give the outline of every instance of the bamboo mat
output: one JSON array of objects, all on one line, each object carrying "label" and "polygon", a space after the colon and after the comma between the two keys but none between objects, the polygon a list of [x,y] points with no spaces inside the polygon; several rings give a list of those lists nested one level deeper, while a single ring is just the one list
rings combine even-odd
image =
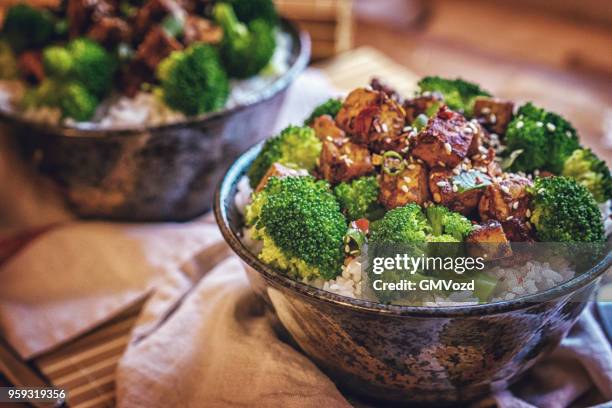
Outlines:
[{"label": "bamboo mat", "polygon": [[[108,323],[81,337],[72,342],[27,363],[40,371],[53,385],[67,390],[69,406],[77,408],[101,408],[114,406],[114,381],[116,366],[128,343],[131,330],[142,307],[141,303]],[[333,86],[345,92],[353,88],[367,84],[373,74],[394,85],[399,92],[407,94],[413,90],[416,82],[416,75],[396,63],[372,48],[360,48],[343,54],[327,63],[316,66],[328,75]]]}]

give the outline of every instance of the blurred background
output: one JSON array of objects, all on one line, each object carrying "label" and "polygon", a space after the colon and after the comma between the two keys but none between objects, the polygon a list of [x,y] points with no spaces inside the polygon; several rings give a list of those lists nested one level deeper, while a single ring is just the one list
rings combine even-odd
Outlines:
[{"label": "blurred background", "polygon": [[[282,15],[296,22],[311,35],[313,42],[313,63],[323,67],[337,56],[350,50],[371,47],[417,75],[436,74],[448,76],[461,76],[478,82],[498,95],[519,100],[533,100],[569,117],[579,130],[585,142],[608,161],[612,162],[612,12],[609,0],[516,0],[512,2],[495,0],[276,0]],[[60,0],[29,0],[33,4],[50,5]],[[376,58],[380,53],[360,53],[360,58]],[[2,4],[7,6],[21,0],[3,0]],[[363,72],[370,76],[376,72]],[[372,65],[362,67],[371,70]]]}]

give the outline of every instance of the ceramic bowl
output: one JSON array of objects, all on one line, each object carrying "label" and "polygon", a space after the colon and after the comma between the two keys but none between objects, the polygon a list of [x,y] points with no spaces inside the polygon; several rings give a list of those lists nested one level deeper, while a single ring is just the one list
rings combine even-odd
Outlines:
[{"label": "ceramic bowl", "polygon": [[290,69],[270,86],[252,97],[249,103],[167,125],[134,127],[123,129],[101,129],[80,127],[50,126],[25,119],[17,113],[0,111],[0,125],[13,136],[25,158],[57,183],[58,188],[75,214],[81,217],[115,219],[134,221],[185,221],[211,209],[214,191],[220,179],[233,161],[252,144],[269,136],[268,129],[274,124],[289,86],[306,67],[310,56],[310,41],[306,32],[301,32],[291,23],[283,20],[282,29],[291,35]]},{"label": "ceramic bowl", "polygon": [[490,392],[505,388],[559,344],[585,307],[585,301],[595,289],[602,275],[612,265],[612,257],[610,253],[593,268],[561,285],[537,294],[509,301],[471,306],[439,307],[414,307],[382,304],[346,297],[322,290],[291,279],[260,261],[242,243],[239,237],[242,219],[235,206],[234,200],[237,184],[259,151],[259,145],[240,157],[227,173],[215,195],[215,215],[223,236],[242,261],[254,290],[261,297],[301,350],[335,381],[341,390],[370,399],[413,404],[456,406],[457,402],[473,400]]}]

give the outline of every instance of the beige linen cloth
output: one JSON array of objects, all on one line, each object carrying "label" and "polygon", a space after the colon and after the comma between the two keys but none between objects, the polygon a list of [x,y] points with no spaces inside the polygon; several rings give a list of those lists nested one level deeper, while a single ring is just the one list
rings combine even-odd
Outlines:
[{"label": "beige linen cloth", "polygon": [[[0,157],[0,226],[7,232],[57,223],[54,227],[33,239],[0,266],[0,332],[25,359],[35,356],[66,342],[109,319],[145,297],[149,297],[133,332],[132,341],[121,360],[116,374],[117,402],[120,407],[208,407],[247,406],[318,407],[369,406],[342,394],[330,379],[302,354],[276,335],[265,314],[262,302],[251,292],[245,275],[235,256],[231,255],[210,215],[184,224],[167,223],[146,225],[72,221],[43,181],[11,162],[7,154]],[[612,351],[593,315],[587,310],[571,334],[553,354],[530,371],[525,379],[511,389],[480,402],[478,406],[523,407],[566,407],[585,395],[592,395],[591,403],[612,400]],[[317,72],[309,72],[298,81],[289,97],[280,124],[298,123],[300,118],[294,113],[307,110],[327,95],[329,87]]]}]

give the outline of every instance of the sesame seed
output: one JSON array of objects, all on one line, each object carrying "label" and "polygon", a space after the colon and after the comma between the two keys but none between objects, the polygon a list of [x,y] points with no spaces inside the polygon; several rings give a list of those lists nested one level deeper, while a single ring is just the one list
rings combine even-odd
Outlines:
[{"label": "sesame seed", "polygon": [[500,188],[504,193],[509,194],[510,194],[510,191],[508,187],[504,185],[501,185]]},{"label": "sesame seed", "polygon": [[438,161],[438,163],[441,167],[445,167],[445,163],[441,161]]},{"label": "sesame seed", "polygon": [[455,175],[459,175],[460,173],[460,169],[456,168],[455,167],[452,171]]},{"label": "sesame seed", "polygon": [[452,145],[451,147],[450,143],[446,143],[445,142],[444,147],[446,151],[446,153],[450,155],[452,152]]},{"label": "sesame seed", "polygon": [[406,185],[402,185],[401,188],[402,191],[406,193],[410,190],[409,189]]},{"label": "sesame seed", "polygon": [[492,110],[488,107],[484,107],[481,109],[481,113],[485,114],[489,114],[491,111]]},{"label": "sesame seed", "polygon": [[476,154],[472,156],[471,159],[474,160],[478,160],[482,157],[481,156],[480,154]]},{"label": "sesame seed", "polygon": [[488,152],[488,150],[483,146],[479,146],[479,151],[483,154],[489,153]]},{"label": "sesame seed", "polygon": [[508,221],[512,220],[514,217],[513,216],[509,216],[505,219]]},{"label": "sesame seed", "polygon": [[452,190],[453,192],[457,192],[458,190],[458,186],[455,184],[452,185]]},{"label": "sesame seed", "polygon": [[383,132],[387,132],[388,131],[388,127],[386,123],[383,123],[381,127],[382,127]]},{"label": "sesame seed", "polygon": [[410,164],[406,167],[410,170],[412,170],[416,168],[416,165],[411,163],[412,164]]},{"label": "sesame seed", "polygon": [[534,170],[534,175],[538,176],[540,173],[539,169],[535,169],[537,170]]},{"label": "sesame seed", "polygon": [[447,182],[445,181],[440,181],[435,184],[439,187],[443,187],[447,185]]},{"label": "sesame seed", "polygon": [[556,126],[552,123],[547,123],[546,126],[548,130],[552,132],[556,130]]},{"label": "sesame seed", "polygon": [[525,213],[526,216],[529,217],[531,216],[531,212],[530,209],[527,209]]},{"label": "sesame seed", "polygon": [[495,114],[491,114],[489,117],[489,119],[490,123],[495,124],[497,120],[497,119]]},{"label": "sesame seed", "polygon": [[439,202],[441,201],[441,197],[439,193],[434,193],[433,198],[435,202]]},{"label": "sesame seed", "polygon": [[519,205],[519,204],[518,200],[517,202],[514,202],[512,206],[513,209],[517,209]]},{"label": "sesame seed", "polygon": [[536,126],[538,127],[542,127],[543,125],[543,123],[539,121],[537,123],[536,121]]},{"label": "sesame seed", "polygon": [[391,138],[388,137],[384,139],[385,143],[391,143]]},{"label": "sesame seed", "polygon": [[403,179],[406,183],[409,183],[413,180],[410,177],[406,176],[404,176]]},{"label": "sesame seed", "polygon": [[327,135],[326,140],[332,142],[333,140],[334,139],[330,136],[328,136]]},{"label": "sesame seed", "polygon": [[470,134],[468,133],[473,133],[474,131],[471,126],[470,127],[469,125],[464,128],[464,132]]},{"label": "sesame seed", "polygon": [[409,132],[413,129],[412,128],[411,126],[407,126],[402,129],[404,133],[405,132]]}]

